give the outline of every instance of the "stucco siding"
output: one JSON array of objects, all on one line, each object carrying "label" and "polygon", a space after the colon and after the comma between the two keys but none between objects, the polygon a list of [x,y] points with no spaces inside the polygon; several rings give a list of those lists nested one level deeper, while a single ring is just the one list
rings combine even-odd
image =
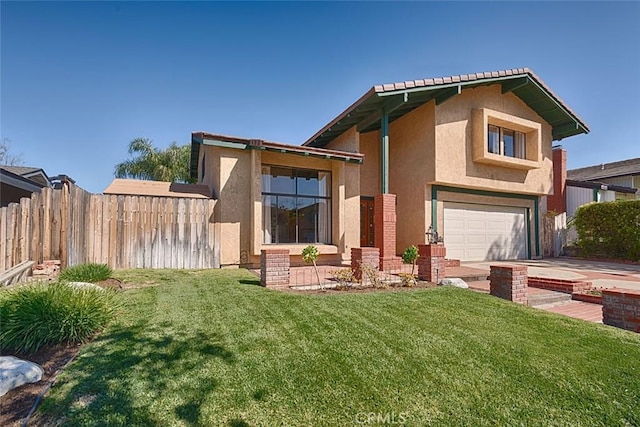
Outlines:
[{"label": "stucco siding", "polygon": [[429,103],[392,122],[389,128],[389,164],[390,168],[389,189],[392,194],[396,194],[397,200],[397,208],[396,212],[397,222],[396,251],[399,255],[407,246],[424,243],[424,237],[428,226],[426,222],[424,196],[425,184],[434,174],[434,160],[433,156],[434,140],[434,116],[433,103]]},{"label": "stucco siding", "polygon": [[328,143],[324,148],[333,150],[337,150],[356,153],[359,152],[359,134],[356,129],[356,126],[354,126],[349,129],[333,140]]},{"label": "stucco siding", "polygon": [[[436,170],[435,183],[452,186],[518,193],[537,194],[551,194],[552,187],[551,127],[519,98],[510,93],[502,94],[500,85],[463,90],[461,94],[453,97],[437,107],[435,114],[435,138],[436,142],[435,155]],[[541,152],[540,167],[536,169],[524,170],[501,166],[483,164],[473,161],[473,151],[472,110],[486,108],[519,118],[541,123]]]},{"label": "stucco siding", "polygon": [[360,152],[366,156],[360,170],[360,187],[362,196],[372,197],[380,193],[380,131],[374,131],[360,134]]}]

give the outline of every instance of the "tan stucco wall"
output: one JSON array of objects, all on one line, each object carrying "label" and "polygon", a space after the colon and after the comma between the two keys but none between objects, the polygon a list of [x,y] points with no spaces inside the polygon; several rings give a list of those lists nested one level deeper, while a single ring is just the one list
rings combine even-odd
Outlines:
[{"label": "tan stucco wall", "polygon": [[[542,195],[551,193],[552,189],[552,140],[551,127],[518,97],[510,93],[502,94],[500,85],[470,89],[464,89],[461,94],[453,97],[437,107],[435,117],[436,153],[436,171],[435,182],[445,185],[517,193],[522,193]],[[541,167],[537,169],[525,170],[478,163],[473,161],[472,109],[489,109],[542,124],[541,147],[542,157],[540,161]]]},{"label": "tan stucco wall", "polygon": [[207,146],[201,146],[201,160],[205,155],[205,176],[201,183],[208,185],[217,199],[214,211],[214,230],[220,253],[220,262],[223,266],[238,265],[245,262],[248,258],[252,233],[251,226],[251,152],[233,149]]},{"label": "tan stucco wall", "polygon": [[372,197],[380,193],[380,131],[374,131],[360,134],[360,152],[366,156],[360,170],[360,187],[362,196]]},{"label": "tan stucco wall", "polygon": [[205,176],[198,182],[208,185],[218,199],[214,209],[214,224],[222,266],[244,265],[251,266],[258,266],[260,261],[260,251],[264,248],[286,248],[292,252],[292,265],[303,263],[299,255],[306,244],[292,245],[263,245],[262,224],[261,169],[263,164],[332,171],[332,245],[317,245],[321,253],[320,262],[337,264],[350,260],[350,248],[359,246],[359,165],[330,160],[280,153],[214,147],[203,145],[200,151],[201,171],[203,157],[206,163]]},{"label": "tan stucco wall", "polygon": [[359,151],[359,131],[358,133],[355,125],[349,129],[336,138],[329,142],[324,148],[334,150],[338,150],[342,151],[358,153]]},{"label": "tan stucco wall", "polygon": [[433,102],[422,106],[392,122],[389,127],[390,142],[389,147],[389,191],[397,196],[397,253],[401,253],[407,246],[425,243],[425,233],[430,223],[426,222],[426,212],[430,204],[430,195],[426,194],[426,187],[425,183],[432,179],[435,174],[434,151],[434,109]]}]

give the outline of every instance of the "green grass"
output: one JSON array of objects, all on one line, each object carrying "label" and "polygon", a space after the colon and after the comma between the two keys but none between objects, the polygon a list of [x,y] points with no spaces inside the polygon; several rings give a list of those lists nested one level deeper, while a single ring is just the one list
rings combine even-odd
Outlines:
[{"label": "green grass", "polygon": [[246,271],[118,272],[119,279],[164,283],[127,292],[124,312],[97,340],[88,345],[56,384],[40,411],[46,417],[65,421],[65,425],[206,425],[241,426],[302,425],[363,425],[362,421],[405,421],[407,425],[569,425],[573,426],[640,425],[640,335],[523,307],[478,293],[452,288],[364,294],[344,293],[325,296],[287,294],[258,287],[258,280]]},{"label": "green grass", "polygon": [[65,281],[72,281],[96,283],[110,278],[113,272],[111,268],[106,264],[86,263],[65,268],[60,272],[59,279]]},{"label": "green grass", "polygon": [[43,346],[62,343],[77,343],[85,341],[105,326],[114,316],[118,307],[117,297],[113,291],[100,289],[75,287],[62,283],[36,283],[0,291],[0,349],[30,354],[37,351]]}]

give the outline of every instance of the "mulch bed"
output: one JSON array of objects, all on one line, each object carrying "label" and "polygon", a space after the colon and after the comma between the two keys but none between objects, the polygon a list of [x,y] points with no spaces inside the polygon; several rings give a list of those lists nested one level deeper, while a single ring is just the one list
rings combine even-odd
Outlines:
[{"label": "mulch bed", "polygon": [[416,285],[412,287],[390,286],[386,287],[358,286],[354,286],[350,288],[337,289],[335,288],[325,288],[325,290],[316,289],[310,290],[286,288],[274,288],[274,289],[297,294],[306,295],[331,295],[351,293],[391,292],[408,291],[415,289],[424,289],[433,288],[438,286],[434,283],[423,281],[418,281]]},{"label": "mulch bed", "polygon": [[40,349],[36,354],[26,355],[15,353],[7,353],[2,355],[10,355],[36,363],[43,368],[44,374],[41,380],[37,383],[27,384],[12,390],[0,398],[0,426],[7,426],[19,425],[28,414],[36,400],[37,397],[56,373],[66,365],[68,361],[75,357],[79,351],[81,346],[77,344],[64,344]]}]

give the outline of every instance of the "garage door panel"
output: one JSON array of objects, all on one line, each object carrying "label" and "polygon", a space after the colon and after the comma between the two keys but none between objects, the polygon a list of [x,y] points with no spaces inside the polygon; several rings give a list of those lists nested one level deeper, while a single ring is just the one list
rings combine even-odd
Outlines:
[{"label": "garage door panel", "polygon": [[445,202],[444,211],[444,228],[443,233],[449,257],[468,261],[518,259],[527,258],[527,245],[525,213],[525,208],[481,205]]}]

